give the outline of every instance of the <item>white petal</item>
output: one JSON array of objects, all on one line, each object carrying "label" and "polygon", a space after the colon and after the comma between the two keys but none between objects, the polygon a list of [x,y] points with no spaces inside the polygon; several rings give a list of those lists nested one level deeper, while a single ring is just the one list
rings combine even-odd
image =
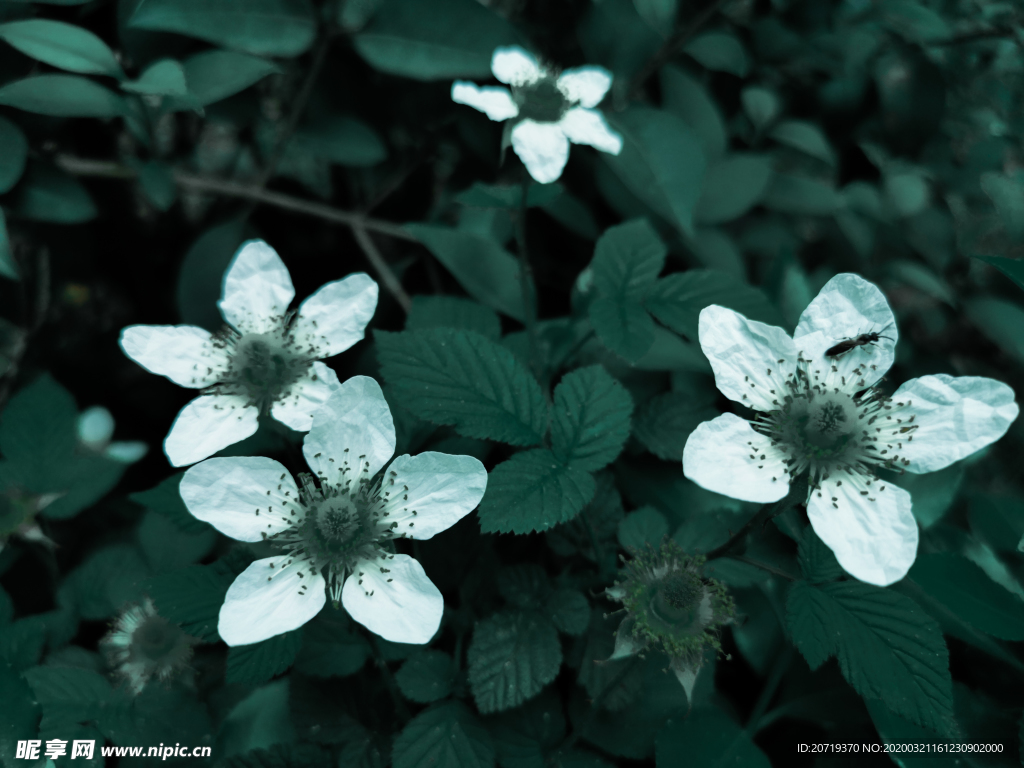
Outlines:
[{"label": "white petal", "polygon": [[604,97],[611,86],[613,79],[612,73],[602,67],[591,65],[564,70],[557,80],[557,85],[569,101],[574,103],[578,102],[582,107],[589,108],[597,106]]},{"label": "white petal", "polygon": [[787,392],[786,375],[796,369],[797,350],[789,336],[781,328],[750,320],[734,311],[715,304],[702,309],[699,318],[698,334],[701,347],[713,370],[718,389],[730,399],[760,411],[770,411],[779,407],[774,402]]},{"label": "white petal", "polygon": [[308,432],[312,426],[314,413],[326,402],[331,394],[339,389],[341,385],[336,373],[320,361],[315,361],[310,370],[304,377],[294,384],[283,398],[274,402],[271,407],[271,416],[296,431]]},{"label": "white petal", "polygon": [[326,284],[302,302],[290,329],[290,333],[303,350],[309,350],[309,356],[320,359],[339,354],[364,338],[365,329],[376,309],[378,297],[378,285],[365,273],[355,273],[343,279]]},{"label": "white petal", "polygon": [[93,406],[79,414],[77,424],[78,440],[94,450],[102,450],[108,443],[113,434],[115,423],[109,410],[101,406]]},{"label": "white petal", "polygon": [[290,527],[291,511],[299,511],[297,487],[291,475],[283,465],[276,461],[265,457],[216,457],[199,463],[187,470],[180,481],[180,495],[190,513],[198,519],[208,523],[225,535],[240,541],[255,542]]},{"label": "white petal", "polygon": [[321,575],[311,570],[307,562],[294,560],[289,554],[254,561],[235,580],[229,588],[219,614],[218,632],[227,645],[234,646],[256,643],[298,628],[316,616],[326,603],[325,581]]},{"label": "white petal", "polygon": [[567,161],[569,149],[569,140],[556,123],[541,123],[527,119],[518,123],[511,132],[512,147],[533,178],[540,183],[551,183],[559,178]]},{"label": "white petal", "polygon": [[125,354],[150,372],[165,376],[180,386],[191,388],[202,388],[217,382],[228,365],[228,357],[222,349],[213,346],[210,332],[198,327],[185,325],[169,326],[136,325],[123,328],[119,341],[121,347]]},{"label": "white petal", "polygon": [[912,434],[913,441],[903,440],[898,455],[911,463],[902,466],[909,472],[924,473],[940,470],[968,456],[1001,438],[1018,415],[1020,409],[1014,400],[1014,391],[1004,383],[986,377],[955,377],[943,374],[925,376],[911,380],[902,385],[892,397],[894,402],[910,401],[909,407],[900,417],[906,422],[908,415],[914,415],[917,428]]},{"label": "white petal", "polygon": [[262,240],[252,240],[242,244],[225,273],[222,297],[218,305],[224,318],[239,331],[261,333],[268,331],[280,322],[294,296],[294,290],[289,272],[275,250]]},{"label": "white petal", "polygon": [[456,103],[470,106],[485,114],[493,121],[503,121],[519,115],[519,110],[509,90],[504,87],[496,86],[480,87],[473,83],[465,81],[455,81],[452,86],[451,93],[452,100]]},{"label": "white petal", "polygon": [[534,82],[543,76],[543,72],[534,56],[519,46],[508,46],[495,49],[492,55],[491,69],[494,75],[499,81],[509,85],[521,85]]},{"label": "white petal", "polygon": [[[839,356],[827,360],[838,368],[832,378],[846,377],[858,389],[873,385],[888,371],[894,361],[894,350],[898,336],[894,317],[886,299],[878,287],[855,274],[843,273],[830,279],[802,314],[794,334],[794,341],[805,357],[814,361],[823,360],[825,351],[842,341],[873,332],[890,337],[857,347]],[[861,378],[852,373],[858,367],[864,368],[863,387],[859,383]]]},{"label": "white petal", "polygon": [[356,376],[341,384],[330,396],[324,405],[314,416],[312,426],[303,443],[303,452],[309,466],[318,476],[336,484],[355,479],[361,470],[372,477],[393,456],[396,443],[396,434],[390,410],[379,385],[373,378]]},{"label": "white petal", "polygon": [[561,129],[568,139],[574,143],[590,145],[601,151],[617,155],[621,152],[623,141],[621,135],[610,128],[603,114],[595,110],[578,107],[567,111],[558,124]]},{"label": "white petal", "polygon": [[382,491],[389,495],[386,507],[389,522],[399,523],[395,533],[416,539],[427,539],[449,528],[477,507],[486,490],[487,473],[482,463],[472,456],[426,452],[416,456],[404,455],[397,457],[386,471]]},{"label": "white petal", "polygon": [[134,463],[140,460],[148,453],[149,447],[145,442],[139,441],[113,441],[103,450],[103,455],[107,458],[121,463],[130,464]]},{"label": "white petal", "polygon": [[353,619],[384,639],[394,642],[417,644],[425,644],[433,637],[439,627],[444,605],[441,593],[426,575],[419,562],[407,555],[397,554],[387,558],[359,563],[355,571],[345,582],[342,592],[342,603]]},{"label": "white petal", "polygon": [[744,501],[767,503],[779,500],[788,494],[790,479],[783,452],[771,446],[768,438],[754,431],[749,422],[733,414],[724,414],[712,420],[701,423],[688,437],[683,453],[683,470],[685,476],[705,489]]},{"label": "white petal", "polygon": [[171,464],[178,467],[195,463],[255,433],[258,426],[258,409],[254,406],[247,405],[245,399],[239,396],[223,395],[203,395],[189,402],[178,414],[164,442],[164,450]]},{"label": "white petal", "polygon": [[808,516],[815,532],[833,552],[841,566],[850,574],[861,581],[880,586],[887,586],[902,579],[914,562],[918,543],[918,526],[913,514],[910,494],[902,488],[877,480],[871,480],[869,486],[860,475],[833,474],[819,489],[810,491],[807,507]]}]

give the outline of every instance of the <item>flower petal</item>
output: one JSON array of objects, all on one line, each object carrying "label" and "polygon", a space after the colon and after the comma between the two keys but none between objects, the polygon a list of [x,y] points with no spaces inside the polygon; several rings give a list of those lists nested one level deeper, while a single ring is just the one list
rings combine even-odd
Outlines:
[{"label": "flower petal", "polygon": [[326,284],[302,302],[290,329],[290,335],[294,337],[296,343],[312,357],[320,359],[339,354],[364,338],[365,329],[376,309],[378,297],[378,285],[365,273],[355,273],[343,279]]},{"label": "flower petal", "polygon": [[372,476],[393,456],[396,443],[396,434],[390,410],[379,385],[373,378],[356,376],[341,384],[314,415],[312,427],[303,442],[303,453],[311,469],[321,478],[336,484],[354,480],[361,470]]},{"label": "flower petal", "polygon": [[240,541],[256,542],[289,527],[294,517],[291,512],[300,510],[297,487],[291,475],[283,465],[276,461],[265,457],[218,457],[209,459],[193,466],[185,472],[180,483],[180,495],[190,513],[198,519],[208,523],[225,535]]},{"label": "flower petal", "polygon": [[559,178],[567,161],[570,142],[557,123],[541,123],[525,118],[512,129],[511,136],[512,147],[533,178],[540,183],[551,183]]},{"label": "flower petal", "polygon": [[749,422],[733,414],[724,414],[701,424],[689,435],[682,456],[684,475],[703,488],[740,500],[765,503],[779,500],[788,493],[790,478],[786,461],[786,454],[771,445],[770,439],[753,430]]},{"label": "flower petal", "polygon": [[506,84],[517,86],[534,82],[543,76],[543,72],[536,58],[520,46],[505,46],[496,48],[492,55],[491,69],[496,79]]},{"label": "flower petal", "polygon": [[319,360],[312,364],[311,369],[306,375],[292,386],[283,398],[274,402],[271,407],[271,416],[296,431],[308,432],[312,426],[314,414],[341,385],[336,373]]},{"label": "flower petal", "polygon": [[186,325],[172,326],[135,325],[124,328],[121,333],[119,343],[125,354],[148,371],[166,377],[180,386],[191,388],[203,388],[219,381],[229,362],[228,357],[223,349],[213,346],[211,333],[199,327]]},{"label": "flower petal", "polygon": [[439,627],[444,605],[441,593],[426,575],[419,562],[407,555],[397,554],[386,558],[358,563],[355,571],[345,582],[342,592],[342,603],[353,619],[384,639],[394,642],[417,644],[425,644],[433,637]]},{"label": "flower petal", "polygon": [[910,400],[910,404],[900,416],[905,424],[910,415],[915,416],[914,425],[918,428],[911,433],[914,440],[903,439],[898,456],[910,463],[900,465],[912,473],[925,473],[940,470],[974,453],[1001,438],[1018,415],[1020,409],[1014,400],[1014,392],[1007,384],[985,377],[955,377],[943,374],[925,376],[905,382],[891,398],[896,403]]},{"label": "flower petal", "polygon": [[289,554],[254,561],[235,580],[229,588],[219,614],[218,632],[227,645],[234,646],[256,643],[298,628],[316,616],[326,603],[325,581],[321,575],[310,568],[306,561],[294,560]]},{"label": "flower petal", "polygon": [[[833,379],[843,377],[859,383],[853,385],[858,389],[873,385],[888,371],[894,361],[894,351],[898,334],[893,314],[884,295],[877,286],[855,274],[846,273],[835,276],[826,284],[803,312],[794,334],[794,342],[807,358],[813,361],[823,360],[826,351],[842,341],[873,332],[889,337],[853,349],[829,360],[838,370],[833,372]],[[853,370],[862,367],[863,387]]]},{"label": "flower petal", "polygon": [[230,395],[205,395],[194,399],[184,406],[177,416],[164,442],[164,450],[171,464],[178,467],[195,463],[255,433],[258,427],[258,408],[247,404],[244,397]]},{"label": "flower petal", "polygon": [[110,411],[102,406],[93,406],[81,412],[78,417],[77,424],[78,440],[89,448],[102,451],[110,441],[114,431],[115,423]]},{"label": "flower petal", "polygon": [[699,318],[698,332],[700,344],[713,369],[718,389],[730,399],[760,411],[771,411],[779,406],[774,402],[787,392],[786,375],[795,371],[798,352],[790,337],[781,328],[750,320],[734,311],[715,304],[702,309]]},{"label": "flower petal", "polygon": [[557,85],[568,100],[585,108],[592,108],[598,105],[602,100],[611,86],[613,79],[611,72],[600,66],[588,65],[564,70],[557,79]]},{"label": "flower petal", "polygon": [[148,453],[149,447],[145,442],[139,441],[115,441],[108,444],[103,451],[103,455],[107,458],[125,464],[131,464],[140,460]]},{"label": "flower petal", "polygon": [[294,290],[289,272],[275,250],[262,240],[250,240],[240,247],[225,273],[222,298],[218,304],[223,317],[240,332],[264,333],[282,321],[289,305],[294,297]]},{"label": "flower petal", "polygon": [[487,473],[482,463],[474,457],[433,452],[425,452],[416,456],[404,455],[397,457],[387,469],[382,490],[389,496],[385,508],[388,513],[388,521],[399,525],[395,532],[416,539],[427,539],[449,528],[477,507],[484,494],[487,482]]},{"label": "flower petal", "polygon": [[451,97],[453,102],[470,106],[485,114],[493,121],[503,121],[519,115],[519,110],[510,92],[506,87],[496,86],[479,87],[475,83],[464,81],[454,81],[451,90]]},{"label": "flower petal", "polygon": [[601,151],[617,155],[621,152],[623,141],[621,135],[610,128],[603,114],[595,110],[578,107],[567,111],[558,124],[561,129],[568,139],[574,143],[590,145]]}]

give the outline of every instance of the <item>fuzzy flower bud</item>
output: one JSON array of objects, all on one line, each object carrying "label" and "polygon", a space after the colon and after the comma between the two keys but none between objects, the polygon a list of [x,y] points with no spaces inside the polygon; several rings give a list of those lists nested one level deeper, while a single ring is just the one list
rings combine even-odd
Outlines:
[{"label": "fuzzy flower bud", "polygon": [[153,678],[165,682],[188,668],[194,646],[200,640],[187,634],[179,627],[158,614],[153,602],[146,597],[141,604],[129,606],[118,618],[111,631],[101,642],[109,664],[134,695],[138,695]]}]

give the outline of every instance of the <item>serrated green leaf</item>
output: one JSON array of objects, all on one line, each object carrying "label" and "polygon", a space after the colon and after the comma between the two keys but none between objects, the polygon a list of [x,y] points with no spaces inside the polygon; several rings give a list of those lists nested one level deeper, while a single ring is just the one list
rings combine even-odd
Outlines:
[{"label": "serrated green leaf", "polygon": [[545,601],[551,593],[551,586],[545,569],[536,563],[521,563],[502,568],[498,570],[495,578],[497,587],[503,599],[512,605],[521,608],[534,608]]},{"label": "serrated green leaf", "polygon": [[795,643],[814,670],[832,655],[837,655],[843,676],[865,699],[882,699],[893,711],[917,724],[951,736],[957,734],[953,714],[952,688],[947,651],[939,626],[909,598],[892,591],[853,581],[841,581],[816,586],[800,581],[791,588],[787,601],[788,624]]},{"label": "serrated green leaf", "polygon": [[175,572],[153,576],[146,584],[146,592],[153,601],[160,615],[179,625],[189,634],[206,641],[214,641],[218,639],[217,627],[219,615],[227,590],[235,576],[222,564],[216,563],[212,565],[191,566]]},{"label": "serrated green leaf", "polygon": [[668,461],[681,461],[683,449],[690,434],[700,423],[715,418],[718,414],[717,410],[708,405],[695,404],[693,398],[685,393],[668,392],[658,395],[646,401],[639,410],[634,421],[633,432],[639,442],[658,458]]},{"label": "serrated green leaf", "polygon": [[599,297],[592,300],[588,307],[589,318],[598,337],[604,345],[624,359],[633,362],[642,358],[650,349],[655,340],[655,325],[640,301],[632,299],[617,300],[609,298]]},{"label": "serrated green leaf", "polygon": [[256,55],[294,57],[306,51],[312,44],[316,31],[316,18],[312,3],[308,0],[246,0],[245,4],[233,0],[146,0],[138,6],[129,23],[130,28],[179,33],[237,50]]},{"label": "serrated green leaf", "polygon": [[834,581],[842,577],[844,572],[831,550],[817,535],[811,526],[807,526],[799,544],[798,559],[803,577],[812,583],[820,583]]},{"label": "serrated green leaf", "polygon": [[646,219],[635,219],[607,229],[596,244],[594,255],[590,265],[593,275],[594,286],[600,294],[609,298],[642,300],[647,294],[664,267],[667,249],[657,233]]},{"label": "serrated green leaf", "polygon": [[144,581],[153,573],[137,547],[127,544],[113,544],[93,551],[65,580],[60,589],[60,604],[73,606],[83,619],[97,620],[110,618],[128,603],[142,598]]},{"label": "serrated green leaf", "polygon": [[704,185],[694,213],[696,221],[702,224],[721,224],[738,218],[749,211],[761,198],[768,186],[772,173],[771,163],[764,156],[748,153],[734,153],[725,156],[709,167],[704,180]]},{"label": "serrated green leaf", "polygon": [[668,534],[669,525],[663,514],[651,506],[646,506],[628,514],[618,525],[618,541],[624,549],[642,550],[648,545],[658,549],[664,537]]},{"label": "serrated green leaf", "polygon": [[412,298],[412,306],[406,318],[405,330],[420,330],[437,327],[455,328],[474,331],[493,341],[499,341],[501,336],[500,320],[494,311],[473,301],[453,296],[435,296],[417,295]]},{"label": "serrated green leaf", "polygon": [[590,605],[585,595],[577,590],[569,588],[560,588],[552,592],[545,605],[545,611],[557,629],[562,632],[574,636],[582,635],[586,630],[590,619]]},{"label": "serrated green leaf", "polygon": [[554,626],[537,612],[516,611],[500,613],[476,624],[468,653],[469,683],[477,706],[481,713],[490,714],[514,707],[536,695],[557,676],[562,660],[561,646]]},{"label": "serrated green leaf", "polygon": [[343,611],[326,608],[303,627],[302,647],[296,662],[296,670],[309,676],[323,678],[349,676],[362,669],[370,654],[369,644],[363,636],[352,630],[352,622]]},{"label": "serrated green leaf", "polygon": [[0,415],[0,452],[9,460],[48,463],[48,459],[65,456],[74,452],[77,441],[77,408],[71,394],[48,374],[44,373],[14,395]]},{"label": "serrated green leaf", "polygon": [[217,541],[217,533],[212,529],[195,533],[189,533],[182,530],[165,517],[151,511],[145,514],[137,532],[139,544],[151,568],[156,572],[176,570],[192,564],[209,554]]},{"label": "serrated green leaf", "polygon": [[102,74],[118,77],[124,74],[113,53],[107,44],[93,33],[83,28],[62,22],[45,19],[27,19],[0,24],[0,38],[24,54],[57,68],[84,74]]},{"label": "serrated green leaf", "polygon": [[234,646],[229,648],[227,660],[226,679],[228,683],[240,683],[248,685],[258,685],[266,682],[290,667],[294,662],[302,643],[302,628],[268,638],[264,641],[248,645]]},{"label": "serrated green leaf", "polygon": [[419,703],[431,703],[447,697],[451,693],[454,680],[454,668],[452,660],[448,654],[435,650],[424,650],[408,659],[396,673],[395,679],[402,693],[410,700]]},{"label": "serrated green leaf", "polygon": [[549,449],[535,449],[517,453],[489,473],[487,490],[478,512],[481,528],[486,533],[511,533],[521,534],[546,530],[574,518],[594,496],[595,483],[591,473],[562,463]]},{"label": "serrated green leaf", "polygon": [[52,731],[75,724],[99,719],[103,711],[122,699],[101,674],[91,670],[75,668],[42,667],[27,669],[23,674],[42,711],[41,731]]},{"label": "serrated green leaf", "polygon": [[213,530],[209,524],[198,519],[189,512],[180,495],[180,483],[185,472],[179,472],[163,480],[154,488],[144,491],[129,494],[128,498],[132,501],[145,507],[163,516],[181,530],[188,533],[196,534]]},{"label": "serrated green leaf", "polygon": [[[17,741],[37,738],[40,710],[32,691],[22,676],[10,666],[0,661],[0,749],[5,756],[5,765],[9,764],[10,756],[16,755]],[[32,765],[26,761],[25,765]]]},{"label": "serrated green leaf", "polygon": [[633,403],[628,391],[600,366],[590,366],[567,373],[555,388],[551,432],[552,451],[559,460],[574,468],[592,472],[601,469],[616,459],[629,435]]},{"label": "serrated green leaf", "polygon": [[452,701],[436,705],[419,714],[409,722],[395,740],[392,754],[393,768],[491,768],[494,764],[494,753],[490,735],[468,708],[460,702]]},{"label": "serrated green leaf", "polygon": [[94,117],[103,118],[116,117],[125,113],[126,107],[122,98],[112,91],[84,77],[74,75],[44,74],[10,82],[0,87],[0,104],[39,114],[61,117]]},{"label": "serrated green leaf", "polygon": [[434,328],[425,330],[375,334],[382,374],[405,407],[427,421],[452,426],[463,436],[495,440],[514,445],[535,445],[543,439],[547,423],[547,406],[538,383],[507,349],[474,332],[447,328]]},{"label": "serrated green leaf", "polygon": [[724,273],[708,270],[689,270],[670,275],[658,281],[647,298],[646,307],[659,321],[675,331],[691,339],[697,339],[700,311],[708,306],[715,304],[735,310],[749,318],[776,325],[782,325],[783,321],[778,311],[761,291],[743,283]]},{"label": "serrated green leaf", "polygon": [[656,768],[670,768],[686,764],[698,765],[702,768],[725,768],[729,766],[741,766],[745,768],[769,768],[771,764],[766,755],[754,744],[749,735],[726,714],[715,708],[694,710],[688,717],[670,719],[659,732],[656,741]]},{"label": "serrated green leaf", "polygon": [[27,140],[19,127],[5,118],[0,117],[0,145],[5,149],[0,155],[0,193],[4,193],[10,190],[20,179],[25,168],[28,150]]}]

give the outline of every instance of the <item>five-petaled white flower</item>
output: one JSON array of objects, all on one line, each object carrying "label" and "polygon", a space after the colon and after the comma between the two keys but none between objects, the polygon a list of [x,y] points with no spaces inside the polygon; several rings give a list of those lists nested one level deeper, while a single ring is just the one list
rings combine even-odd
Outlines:
[{"label": "five-petaled white flower", "polygon": [[[792,339],[780,328],[749,320],[735,311],[714,305],[704,308],[699,317],[699,342],[713,369],[718,389],[729,398],[759,412],[752,422],[728,413],[702,424],[689,436],[683,452],[683,473],[702,487],[737,499],[765,503],[783,499],[796,475],[809,471],[808,516],[816,534],[830,547],[845,570],[862,581],[885,587],[903,578],[915,560],[919,534],[908,491],[876,478],[875,467],[922,474],[940,470],[1001,438],[1019,413],[1011,387],[987,377],[928,375],[904,383],[890,398],[874,387],[892,365],[897,332],[893,315],[880,289],[856,275],[842,273],[829,281],[802,314]],[[833,349],[840,342],[872,333],[887,337],[843,351]]]},{"label": "five-petaled white flower", "polygon": [[382,474],[377,474],[394,453],[396,438],[391,412],[376,381],[359,375],[344,382],[317,413],[302,446],[305,459],[316,476],[300,475],[300,488],[280,462],[260,457],[208,459],[188,469],[179,488],[189,512],[232,538],[250,542],[268,541],[284,553],[254,562],[231,584],[219,616],[219,633],[228,645],[248,645],[297,628],[315,617],[330,597],[336,608],[339,600],[353,619],[389,641],[423,644],[429,641],[438,628],[443,611],[443,598],[415,558],[392,552],[394,538],[428,539],[454,525],[477,506],[486,488],[487,474],[479,459],[433,452],[398,456]]},{"label": "five-petaled white flower", "polygon": [[180,386],[204,390],[180,411],[163,445],[172,466],[183,466],[197,462],[255,433],[260,414],[268,414],[295,430],[308,431],[315,411],[340,384],[336,373],[318,360],[338,354],[362,339],[377,304],[378,285],[363,272],[325,284],[303,302],[295,313],[287,310],[295,295],[289,272],[276,252],[263,241],[255,240],[242,244],[225,273],[219,309],[229,325],[214,335],[197,326],[128,326],[122,331],[120,343],[124,353],[149,371],[165,376]]},{"label": "five-petaled white flower", "polygon": [[491,86],[481,87],[466,81],[454,81],[451,91],[453,101],[473,107],[495,121],[514,119],[511,130],[511,145],[533,178],[541,184],[558,180],[567,161],[570,142],[589,145],[604,152],[618,155],[622,148],[622,137],[609,127],[603,115],[595,109],[612,84],[612,74],[600,66],[587,66],[568,69],[557,75],[540,66],[536,58],[518,46],[498,47],[493,53],[491,66],[494,77],[512,88]]}]

